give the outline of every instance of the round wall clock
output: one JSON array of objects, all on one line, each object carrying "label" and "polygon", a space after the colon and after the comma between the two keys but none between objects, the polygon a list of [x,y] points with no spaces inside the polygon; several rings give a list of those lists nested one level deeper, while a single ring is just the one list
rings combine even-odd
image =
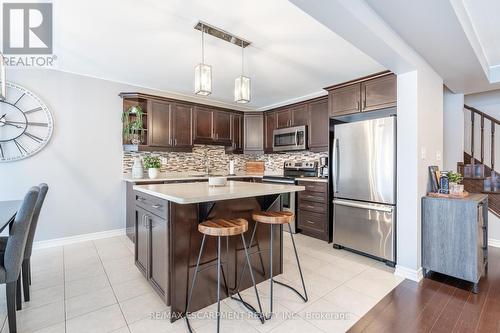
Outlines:
[{"label": "round wall clock", "polygon": [[6,162],[18,160],[29,157],[38,152],[49,142],[53,129],[53,118],[47,106],[34,94],[23,87],[13,83],[7,82],[6,100],[0,100],[0,162]]}]

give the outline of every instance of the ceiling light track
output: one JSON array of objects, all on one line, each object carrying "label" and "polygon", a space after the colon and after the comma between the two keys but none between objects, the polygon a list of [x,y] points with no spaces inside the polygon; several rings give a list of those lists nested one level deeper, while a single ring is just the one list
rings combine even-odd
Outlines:
[{"label": "ceiling light track", "polygon": [[206,23],[201,21],[200,21],[193,27],[197,30],[203,31],[205,33],[228,42],[236,45],[239,47],[245,48],[252,43],[248,41],[224,30]]}]

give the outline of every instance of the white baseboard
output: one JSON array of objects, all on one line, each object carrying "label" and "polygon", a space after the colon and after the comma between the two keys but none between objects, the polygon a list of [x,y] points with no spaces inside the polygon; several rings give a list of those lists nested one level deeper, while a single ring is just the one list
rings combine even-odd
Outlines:
[{"label": "white baseboard", "polygon": [[500,248],[500,240],[496,239],[489,238],[488,241],[488,245],[494,247]]},{"label": "white baseboard", "polygon": [[403,266],[397,265],[396,264],[396,268],[394,274],[398,276],[418,282],[423,279],[423,272],[421,267],[417,270],[411,269]]},{"label": "white baseboard", "polygon": [[121,236],[126,234],[126,229],[117,229],[100,232],[84,234],[80,235],[73,236],[54,239],[34,242],[34,249],[40,249],[53,247],[72,244],[80,242],[88,241],[92,240],[108,238],[112,237]]}]

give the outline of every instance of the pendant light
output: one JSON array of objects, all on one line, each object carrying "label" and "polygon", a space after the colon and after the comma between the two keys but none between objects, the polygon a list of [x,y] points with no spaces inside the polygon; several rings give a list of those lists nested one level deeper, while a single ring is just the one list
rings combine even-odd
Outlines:
[{"label": "pendant light", "polygon": [[202,24],[201,29],[201,36],[202,62],[198,64],[195,68],[195,94],[206,96],[210,95],[212,91],[212,70],[211,66],[204,63],[204,27]]},{"label": "pendant light", "polygon": [[5,61],[4,57],[2,53],[0,53],[0,79],[1,83],[0,92],[0,100],[5,100],[6,98],[6,68]]},{"label": "pendant light", "polygon": [[249,77],[244,76],[244,46],[242,41],[241,45],[242,55],[242,60],[241,64],[242,66],[241,71],[241,75],[235,79],[234,96],[234,101],[237,103],[246,103],[250,102],[251,96],[251,81]]}]

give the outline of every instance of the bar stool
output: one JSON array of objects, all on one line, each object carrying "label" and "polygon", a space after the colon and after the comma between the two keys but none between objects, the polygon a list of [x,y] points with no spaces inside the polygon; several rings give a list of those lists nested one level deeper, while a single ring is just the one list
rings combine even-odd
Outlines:
[{"label": "bar stool", "polygon": [[[250,245],[253,244],[253,240],[255,235],[258,224],[261,223],[270,225],[270,303],[270,315],[265,319],[267,320],[271,319],[273,312],[273,283],[277,283],[290,289],[296,293],[304,302],[308,302],[308,298],[305,284],[296,246],[291,228],[291,223],[294,217],[294,213],[287,211],[259,211],[257,212],[253,212],[252,217],[255,222],[256,222],[253,230]],[[273,249],[274,225],[283,225],[288,223],[289,230],[300,275],[304,294],[303,295],[293,287],[279,281],[273,280]],[[259,254],[263,251],[254,252]],[[243,271],[243,273],[246,266],[245,264]],[[241,283],[242,276],[241,275],[240,281]],[[239,290],[239,283],[238,288]]]},{"label": "bar stool", "polygon": [[[206,236],[213,236],[217,237],[217,332],[220,332],[220,282],[222,262],[221,261],[221,237],[226,237],[226,241],[230,235],[231,236],[241,235],[246,258],[245,266],[249,265],[250,269],[250,273],[258,304],[260,310],[259,319],[263,322],[262,308],[253,272],[251,268],[250,261],[245,239],[243,234],[248,230],[248,221],[242,218],[229,219],[223,218],[216,218],[218,219],[208,220],[203,222],[198,225],[198,231],[203,234],[203,237],[190,290],[185,312],[185,317],[189,332],[192,332],[188,317],[188,312],[199,268],[200,263],[203,253]],[[228,295],[229,294],[224,275],[223,276],[226,290]]]}]

